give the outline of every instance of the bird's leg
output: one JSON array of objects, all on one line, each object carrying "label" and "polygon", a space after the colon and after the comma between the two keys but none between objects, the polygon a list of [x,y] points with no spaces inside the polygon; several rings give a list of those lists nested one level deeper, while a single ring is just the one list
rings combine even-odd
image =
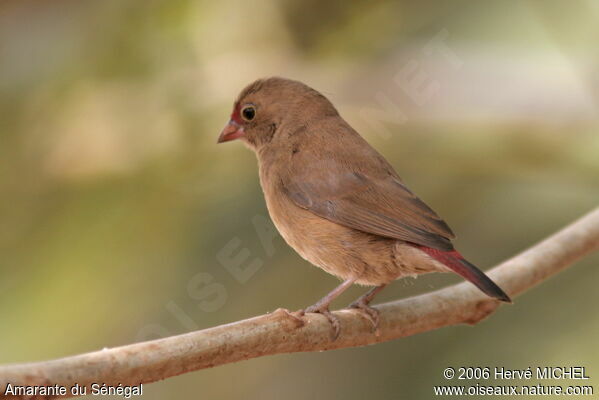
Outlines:
[{"label": "bird's leg", "polygon": [[365,294],[360,297],[355,301],[347,307],[357,309],[363,312],[365,316],[369,319],[372,324],[375,331],[378,329],[379,319],[379,311],[372,307],[368,305],[373,299],[380,291],[386,287],[386,284],[384,284],[373,288]]},{"label": "bird's leg", "polygon": [[341,294],[346,290],[355,282],[355,278],[351,279],[347,279],[337,287],[313,305],[309,307],[304,310],[300,311],[300,315],[303,315],[305,313],[319,313],[323,315],[328,319],[332,326],[334,330],[334,340],[338,337],[340,330],[340,324],[338,319],[335,315],[330,312],[329,307],[330,303]]}]

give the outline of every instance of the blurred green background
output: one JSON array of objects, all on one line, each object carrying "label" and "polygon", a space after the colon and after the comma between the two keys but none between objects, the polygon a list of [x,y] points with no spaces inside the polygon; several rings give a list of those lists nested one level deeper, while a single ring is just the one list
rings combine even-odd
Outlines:
[{"label": "blurred green background", "polygon": [[[299,258],[280,238],[271,238],[254,155],[239,143],[215,144],[239,89],[256,78],[275,75],[299,79],[323,92],[337,105],[342,115],[388,158],[411,188],[443,216],[460,236],[455,245],[483,270],[521,251],[599,204],[599,5],[593,1],[418,1],[235,1],[148,0],[144,1],[2,0],[0,10],[0,364],[49,359],[222,324],[285,307],[293,310],[309,305],[333,288],[338,281]],[[552,365],[585,365],[594,385],[599,385],[598,256],[593,256],[522,296],[479,325],[453,327],[366,348],[262,358],[184,375],[144,387],[144,398],[294,399],[315,398],[431,398],[433,384],[443,384],[442,370],[448,366],[500,366],[518,368]],[[460,281],[454,276],[432,275],[396,282],[377,299],[385,301],[432,290]],[[229,251],[238,254],[245,277],[230,273],[223,259]],[[335,306],[342,307],[365,290],[353,287]],[[197,293],[209,283],[215,294]]]}]

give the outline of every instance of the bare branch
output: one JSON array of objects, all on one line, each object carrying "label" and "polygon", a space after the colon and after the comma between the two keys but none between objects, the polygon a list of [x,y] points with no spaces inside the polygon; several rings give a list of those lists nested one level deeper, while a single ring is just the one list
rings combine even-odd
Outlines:
[{"label": "bare branch", "polygon": [[[300,320],[280,309],[270,314],[186,334],[43,362],[2,366],[0,370],[0,393],[4,393],[6,385],[60,385],[68,388],[75,384],[90,386],[94,383],[133,385],[152,382],[196,370],[273,354],[329,350],[378,343],[460,323],[474,324],[489,315],[499,306],[499,302],[485,296],[470,284],[463,283],[434,292],[376,306],[381,311],[379,332],[375,335],[368,320],[354,310],[336,311],[342,326],[340,337],[334,342],[329,322],[321,315],[309,314]],[[492,269],[488,274],[513,298],[595,250],[599,249],[599,208],[533,247]]]}]

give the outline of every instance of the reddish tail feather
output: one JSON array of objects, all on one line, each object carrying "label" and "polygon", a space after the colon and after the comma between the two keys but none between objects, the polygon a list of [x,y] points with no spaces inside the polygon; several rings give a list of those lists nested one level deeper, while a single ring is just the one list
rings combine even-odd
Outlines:
[{"label": "reddish tail feather", "polygon": [[511,302],[509,296],[483,272],[474,265],[467,261],[457,250],[445,251],[419,245],[412,244],[449,268],[456,273],[475,285],[482,291],[489,296],[505,302]]}]

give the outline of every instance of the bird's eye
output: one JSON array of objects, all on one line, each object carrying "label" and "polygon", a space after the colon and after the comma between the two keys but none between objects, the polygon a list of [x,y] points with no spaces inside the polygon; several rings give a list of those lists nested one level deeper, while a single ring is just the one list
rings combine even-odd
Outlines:
[{"label": "bird's eye", "polygon": [[254,106],[250,105],[244,107],[241,111],[241,115],[244,120],[249,121],[253,120],[255,116],[256,112],[256,110]]}]

